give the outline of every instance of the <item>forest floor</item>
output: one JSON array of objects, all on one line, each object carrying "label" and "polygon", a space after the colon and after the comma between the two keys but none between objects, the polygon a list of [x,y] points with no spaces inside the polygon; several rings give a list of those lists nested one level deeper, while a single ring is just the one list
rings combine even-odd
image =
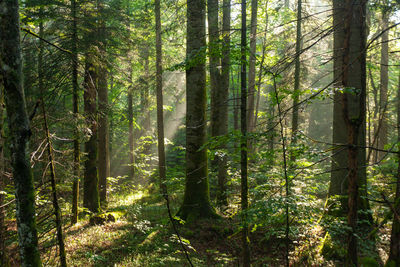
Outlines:
[{"label": "forest floor", "polygon": [[[110,196],[107,213],[112,214],[116,220],[97,225],[90,223],[89,216],[82,217],[78,224],[64,228],[66,250],[68,266],[190,266],[181,245],[169,219],[165,201],[153,187],[128,190],[123,193],[115,193]],[[222,217],[218,220],[202,221],[188,225],[180,225],[179,221],[175,221],[177,228],[193,266],[241,266],[240,254],[241,250],[240,230],[237,213],[234,208],[226,213],[233,215]],[[260,226],[256,231],[251,231],[252,266],[285,266],[285,238],[268,235],[267,231],[272,232],[274,227],[266,229]],[[322,228],[312,227],[306,232],[296,234],[297,240],[292,240],[291,249],[291,266],[341,266],[325,260],[318,254],[323,237]],[[58,266],[58,252],[55,243],[55,235],[54,230],[50,235],[51,242],[41,248],[42,261],[44,266]],[[177,195],[170,195],[172,214],[176,214],[180,203]],[[17,254],[16,243],[13,250],[14,258]]]}]

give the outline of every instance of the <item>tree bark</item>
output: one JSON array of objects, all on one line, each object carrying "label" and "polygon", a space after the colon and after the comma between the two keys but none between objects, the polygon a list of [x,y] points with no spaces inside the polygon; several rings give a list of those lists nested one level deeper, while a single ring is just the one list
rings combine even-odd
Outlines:
[{"label": "tree bark", "polygon": [[[99,58],[100,60],[98,82],[98,107],[99,111],[98,116],[99,123],[98,128],[98,159],[99,181],[99,190],[101,206],[106,208],[107,204],[107,178],[110,177],[110,168],[109,145],[109,139],[108,104],[108,88],[107,81],[106,52],[106,35],[107,37],[105,22],[103,18],[100,18],[99,33],[99,41],[100,51]],[[100,16],[104,16],[104,3],[99,0],[99,8]]]},{"label": "tree bark", "polygon": [[16,216],[17,222],[21,262],[22,266],[41,266],[40,255],[38,249],[38,243],[35,216],[35,193],[34,184],[27,152],[28,142],[31,132],[29,126],[29,122],[26,110],[24,90],[23,91],[22,63],[20,41],[19,6],[17,0],[5,0],[0,3],[0,41],[1,47],[0,56],[1,66],[0,70],[4,85],[6,106],[10,137],[10,147],[13,171],[13,177],[16,193]]},{"label": "tree bark", "polygon": [[248,206],[248,175],[247,142],[247,99],[246,76],[247,76],[246,69],[247,57],[246,59],[247,38],[246,29],[247,31],[246,22],[246,0],[242,0],[241,7],[241,77],[241,140],[240,144],[241,148],[241,201],[242,223],[243,227],[242,232],[242,258],[244,267],[250,267],[250,256],[248,218],[247,214]]},{"label": "tree bark", "polygon": [[[391,233],[390,246],[390,251],[387,266],[400,266],[400,221],[393,215],[393,221]],[[398,165],[396,181],[396,185],[395,204],[394,206],[397,214],[400,214],[400,154],[398,154]],[[397,132],[398,136],[397,138],[397,142],[400,143],[400,70],[399,73],[398,87],[397,98]],[[399,145],[398,150],[399,152]]]},{"label": "tree bark", "polygon": [[[50,178],[52,198],[52,202],[54,211],[56,227],[57,239],[59,249],[60,263],[62,267],[66,267],[66,256],[65,249],[62,226],[61,211],[58,202],[56,184],[56,180],[54,158],[52,146],[48,124],[45,104],[44,99],[44,93],[45,89],[44,80],[44,69],[43,60],[44,44],[41,39],[39,44],[38,63],[38,80],[40,97],[43,119],[43,130],[44,130],[47,143],[47,151],[48,157]],[[43,22],[39,22],[39,36],[43,38],[44,34]],[[44,9],[40,8],[39,13],[39,17],[42,18],[43,10]]]},{"label": "tree bark", "polygon": [[251,15],[250,38],[250,51],[249,60],[248,83],[248,96],[247,119],[247,124],[248,132],[253,132],[254,128],[254,122],[255,100],[255,88],[256,66],[256,48],[257,42],[256,44],[257,30],[257,20],[258,0],[251,0]]},{"label": "tree bark", "polygon": [[[294,82],[293,99],[292,122],[292,145],[295,146],[297,142],[296,136],[298,131],[299,109],[298,109],[300,90],[300,62],[302,35],[301,29],[302,13],[302,0],[298,0],[297,11],[297,23],[296,44],[295,73]],[[295,161],[295,154],[292,152],[290,156],[292,162]]]},{"label": "tree bark", "polygon": [[207,170],[207,158],[206,149],[202,148],[206,140],[206,82],[205,59],[206,38],[205,31],[205,0],[193,1],[187,0],[187,55],[188,65],[186,69],[186,103],[187,107],[186,122],[186,175],[185,190],[183,202],[178,214],[182,219],[191,221],[197,218],[207,218],[215,216],[215,212],[210,202],[208,177]]},{"label": "tree bark", "polygon": [[[389,13],[382,10],[382,30],[383,32],[381,38],[381,51],[380,74],[380,90],[379,107],[380,119],[378,133],[378,148],[383,150],[388,141],[388,130],[387,113],[388,91],[388,75],[389,53],[389,47],[388,43],[389,39],[389,31],[387,30],[388,26]],[[377,159],[378,161],[382,159],[386,154],[386,152],[379,151]]]},{"label": "tree bark", "polygon": [[78,72],[78,50],[77,15],[77,5],[76,0],[72,0],[71,3],[72,30],[72,76],[73,98],[73,110],[74,118],[76,125],[74,129],[74,141],[73,164],[73,172],[74,176],[72,192],[72,216],[71,223],[74,224],[78,222],[79,193],[80,169],[80,146],[78,125],[79,109],[79,95]]},{"label": "tree bark", "polygon": [[[357,230],[358,212],[359,206],[364,209],[365,205],[361,205],[359,195],[365,196],[366,192],[366,175],[365,171],[366,157],[365,149],[366,123],[366,55],[366,0],[350,0],[344,1],[333,0],[334,24],[334,50],[336,54],[334,57],[334,76],[337,87],[342,89],[344,92],[336,92],[334,105],[339,110],[335,110],[336,119],[336,123],[341,123],[345,127],[338,129],[334,121],[334,138],[337,131],[344,131],[343,139],[338,140],[334,139],[334,142],[347,143],[347,149],[346,154],[340,154],[347,159],[345,167],[348,187],[347,212],[347,222],[351,230],[348,232],[347,253],[347,265],[358,265]],[[338,118],[336,113],[338,113],[342,116]],[[358,187],[364,187],[361,191]]]},{"label": "tree bark", "polygon": [[84,95],[84,110],[90,136],[89,140],[85,144],[85,152],[87,153],[87,157],[85,161],[84,180],[84,197],[83,201],[84,207],[89,209],[91,212],[95,213],[99,212],[100,208],[99,190],[98,189],[99,182],[97,164],[97,135],[98,137],[97,128],[97,110],[96,103],[97,105],[96,86],[96,82],[97,80],[95,67],[92,61],[91,54],[87,53],[85,60]]},{"label": "tree bark", "polygon": [[160,186],[162,194],[166,194],[165,186],[166,176],[166,162],[165,155],[164,132],[163,104],[163,95],[162,88],[163,90],[162,81],[162,46],[161,23],[160,4],[160,0],[155,0],[155,14],[156,36],[156,82],[157,104],[157,122],[158,144],[158,161],[160,182]]}]

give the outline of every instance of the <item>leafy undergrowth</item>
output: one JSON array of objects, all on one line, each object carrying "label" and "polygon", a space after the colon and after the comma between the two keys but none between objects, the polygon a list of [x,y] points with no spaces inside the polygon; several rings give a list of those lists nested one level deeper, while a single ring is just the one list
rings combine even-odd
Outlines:
[{"label": "leafy undergrowth", "polygon": [[[128,193],[113,194],[110,199],[107,213],[111,213],[116,220],[102,225],[90,225],[89,216],[82,218],[78,224],[64,228],[68,266],[189,266],[181,245],[169,219],[164,199],[159,195],[157,190],[145,189],[135,189]],[[225,213],[230,215],[217,220],[209,221],[205,220],[196,222],[190,225],[182,224],[177,219],[175,222],[185,247],[194,266],[241,266],[241,239],[239,217],[237,211],[237,206],[232,205]],[[292,221],[291,233],[290,256],[291,266],[339,266],[333,261],[328,261],[319,254],[324,239],[325,233],[323,229],[318,223],[312,224],[301,224]],[[280,229],[285,225],[278,221],[267,226],[252,227],[250,233],[252,260],[253,266],[285,266],[286,241]],[[54,230],[47,235],[49,241],[41,242],[41,255],[44,266],[58,266],[58,255]],[[11,262],[16,263],[11,266],[18,266],[17,246],[15,241],[10,248]],[[180,203],[178,195],[171,195],[172,214],[175,214]],[[379,247],[378,251],[387,251],[387,239],[383,246]]]},{"label": "leafy undergrowth", "polygon": [[[147,189],[141,189],[131,194],[115,195],[109,200],[109,206],[107,211],[112,213],[116,218],[115,222],[108,222],[103,225],[90,225],[89,218],[81,219],[79,223],[65,229],[65,240],[68,266],[188,266],[187,260],[169,219],[164,200],[155,192],[150,193]],[[176,221],[177,226],[185,247],[194,266],[240,266],[241,237],[236,219],[223,217],[219,220],[197,222],[189,226],[183,225]],[[264,235],[260,230],[251,234],[253,249],[253,260],[258,264],[268,263],[269,266],[279,266],[284,260],[283,241],[278,239],[265,241],[262,237]],[[56,250],[54,248],[42,254],[44,266],[53,266],[57,264]],[[172,212],[174,215],[179,205],[177,197],[171,196]]]}]

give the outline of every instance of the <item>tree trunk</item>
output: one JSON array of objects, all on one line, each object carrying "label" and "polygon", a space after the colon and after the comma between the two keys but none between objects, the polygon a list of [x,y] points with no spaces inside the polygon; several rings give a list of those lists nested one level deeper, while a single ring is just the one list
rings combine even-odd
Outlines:
[{"label": "tree trunk", "polygon": [[72,0],[71,3],[72,30],[72,76],[73,98],[73,111],[75,123],[74,133],[73,172],[74,176],[72,192],[72,216],[71,223],[73,224],[77,223],[78,219],[79,195],[80,168],[80,146],[78,125],[79,107],[79,95],[78,72],[78,49],[77,45],[78,41],[77,30],[77,5],[76,0]]},{"label": "tree trunk", "polygon": [[[99,32],[100,60],[98,82],[98,104],[99,112],[98,118],[99,122],[98,129],[98,159],[99,181],[99,190],[101,206],[106,208],[107,204],[107,179],[110,175],[109,141],[109,137],[108,106],[108,88],[107,81],[106,52],[106,36],[107,36],[104,19],[100,18]],[[104,2],[99,1],[100,14],[104,14]]]},{"label": "tree trunk", "polygon": [[[348,150],[341,147],[337,147],[343,151],[335,153],[332,158],[330,187],[329,188],[329,196],[340,196],[341,204],[341,214],[346,214],[348,210],[348,205],[347,200],[348,192]],[[345,11],[345,3],[342,1],[334,1],[334,14],[333,18],[334,32],[334,59],[334,75],[335,87],[340,88],[344,87],[342,79],[343,73],[343,55],[345,39],[344,19],[346,14]],[[366,133],[365,118],[359,118],[363,120],[359,129],[358,142],[359,147],[357,155],[358,173],[358,184],[360,188],[360,195],[359,208],[367,212],[370,210],[368,200],[366,199],[367,193],[366,188],[367,184],[366,175],[366,152],[365,148],[366,142]],[[342,92],[335,92],[334,99],[333,124],[333,133],[332,140],[334,144],[344,144],[348,142],[348,132],[344,118],[343,109]],[[361,86],[366,82],[361,80],[363,72],[360,66],[361,62],[354,59],[362,50],[358,49],[352,45],[347,53],[350,57],[351,66],[347,67],[349,86],[356,88],[356,90],[361,90]],[[352,107],[351,112],[355,113],[361,106],[360,100],[360,95],[352,97],[348,92],[349,98],[349,108]],[[355,27],[351,29],[352,35],[351,41],[356,41],[355,36],[360,36],[360,26],[358,21]],[[360,111],[356,115],[365,115],[365,111]],[[356,9],[360,9],[358,4]],[[367,219],[371,219],[369,214]]]},{"label": "tree trunk", "polygon": [[[293,99],[292,122],[292,146],[296,145],[297,141],[296,134],[297,136],[298,129],[299,109],[298,109],[300,90],[300,62],[302,35],[301,29],[302,13],[302,0],[298,0],[297,11],[297,25],[296,44],[295,73],[294,82]],[[295,161],[295,153],[292,152],[290,156],[291,162]]]},{"label": "tree trunk", "polygon": [[[41,39],[39,44],[38,63],[38,80],[40,97],[43,119],[43,129],[45,133],[45,137],[47,142],[47,150],[49,166],[50,177],[52,198],[52,202],[54,211],[56,227],[57,238],[59,249],[60,261],[61,267],[66,267],[66,256],[65,249],[62,226],[61,211],[58,202],[56,184],[55,168],[53,151],[52,146],[48,124],[45,104],[44,99],[44,93],[45,89],[44,80],[44,71],[43,60],[44,44]],[[39,36],[42,37],[44,36],[43,32],[44,30],[42,21],[39,24]],[[43,10],[44,9],[40,8],[39,13],[39,17],[42,18]]]},{"label": "tree trunk", "polygon": [[0,60],[2,64],[1,73],[3,79],[5,94],[5,98],[10,138],[10,151],[12,151],[12,155],[13,178],[15,186],[16,196],[16,215],[19,239],[20,255],[22,266],[41,266],[40,255],[38,249],[38,243],[35,216],[35,192],[32,174],[27,152],[28,140],[31,134],[25,103],[25,98],[22,80],[22,63],[20,41],[19,6],[17,0],[5,0],[0,3],[0,41],[1,47],[0,56]]},{"label": "tree trunk", "polygon": [[135,173],[135,168],[134,163],[135,165],[134,148],[134,141],[133,120],[133,104],[132,87],[133,85],[131,81],[129,89],[128,90],[128,94],[127,98],[128,102],[128,109],[127,113],[128,113],[129,133],[128,141],[129,143],[129,167],[128,165],[129,171],[129,178],[133,181]]},{"label": "tree trunk", "polygon": [[156,83],[157,105],[157,122],[158,144],[158,161],[160,181],[160,186],[162,194],[166,194],[165,186],[166,176],[166,161],[165,156],[164,133],[164,127],[163,108],[162,75],[162,46],[161,25],[160,4],[160,0],[155,0],[155,14],[156,36]]},{"label": "tree trunk", "polygon": [[242,232],[242,258],[244,267],[250,267],[250,255],[249,238],[248,219],[247,213],[248,205],[248,180],[247,176],[248,172],[247,145],[247,99],[246,76],[247,76],[246,69],[246,60],[247,62],[246,54],[247,39],[246,28],[246,0],[242,0],[241,7],[241,21],[242,19],[241,28],[241,109],[241,140],[240,144],[241,148],[241,201],[242,223],[243,227]]},{"label": "tree trunk", "polygon": [[85,64],[84,91],[84,110],[90,136],[89,140],[85,144],[85,152],[87,153],[87,157],[85,161],[84,180],[84,198],[83,203],[85,208],[88,208],[91,212],[96,213],[100,210],[99,190],[98,189],[99,181],[98,177],[97,160],[97,120],[96,82],[97,80],[95,67],[91,60],[92,55],[86,53]]},{"label": "tree trunk", "polygon": [[210,202],[208,177],[207,170],[207,156],[206,149],[201,147],[205,144],[206,138],[206,83],[205,60],[206,35],[205,34],[205,0],[191,1],[187,0],[187,55],[188,65],[186,71],[186,103],[187,107],[186,122],[186,177],[184,199],[178,214],[182,219],[191,221],[197,218],[207,218],[215,216],[215,212]]},{"label": "tree trunk", "polygon": [[[400,266],[400,222],[394,214],[393,218],[392,231],[391,229],[390,251],[387,266]],[[400,158],[400,154],[398,154],[398,165],[396,181],[396,188],[395,203],[394,207],[397,214],[400,214]],[[399,73],[398,87],[397,100],[397,133],[398,135],[397,140],[400,144],[400,70]],[[399,151],[399,145],[397,150]]]},{"label": "tree trunk", "polygon": [[[3,117],[4,111],[4,98],[3,81],[0,73],[0,191],[4,191],[6,185],[5,182],[5,178],[4,173],[5,169],[4,148],[5,141],[4,138],[4,121]],[[5,207],[3,207],[4,203],[4,195],[0,193],[0,266],[8,266],[7,255],[5,244],[6,235],[5,216]]]},{"label": "tree trunk", "polygon": [[[229,90],[230,68],[230,31],[231,23],[230,25],[231,15],[231,0],[223,0],[223,15],[222,30],[223,34],[222,47],[221,73],[220,88],[220,103],[219,107],[220,111],[220,122],[219,135],[223,136],[224,135],[228,134],[228,112]],[[219,205],[223,206],[227,206],[228,202],[227,197],[227,190],[226,186],[227,178],[227,155],[223,154],[218,156],[219,161],[218,166],[218,186],[217,201]],[[221,147],[226,149],[226,144]]]},{"label": "tree trunk", "polygon": [[[347,160],[346,164],[339,167],[346,167],[344,177],[347,177],[348,190],[347,211],[347,222],[351,230],[348,232],[347,255],[347,264],[357,266],[358,259],[357,230],[358,211],[359,206],[364,209],[365,205],[360,204],[359,191],[361,196],[366,196],[366,172],[365,168],[366,160],[365,146],[366,116],[366,25],[365,17],[366,11],[366,0],[347,0],[344,4],[343,1],[336,0],[333,2],[334,22],[335,29],[334,36],[334,50],[336,54],[334,57],[334,77],[338,88],[342,88],[345,91],[341,93],[336,92],[334,105],[339,110],[335,110],[334,137],[335,138],[335,132],[341,131],[345,132],[342,140],[334,139],[334,143],[347,143],[346,153],[340,155]],[[344,126],[340,129],[336,128],[339,123]],[[336,113],[338,113],[342,116],[338,118]],[[348,93],[346,90],[352,90]]]},{"label": "tree trunk", "polygon": [[[388,130],[387,113],[388,91],[388,75],[389,53],[389,47],[388,43],[389,39],[389,31],[387,30],[388,26],[389,13],[384,11],[383,10],[382,19],[382,30],[383,32],[381,38],[381,51],[380,74],[380,96],[379,103],[380,119],[378,133],[378,149],[384,149],[384,147],[388,141]],[[382,159],[386,154],[386,152],[380,151],[377,158],[378,161]]]},{"label": "tree trunk", "polygon": [[207,0],[208,22],[209,46],[208,44],[209,54],[209,62],[211,102],[211,136],[215,137],[219,135],[220,119],[220,108],[222,103],[220,103],[220,97],[219,97],[221,88],[220,85],[221,74],[218,68],[220,65],[220,47],[219,38],[218,15],[219,11],[218,0]]},{"label": "tree trunk", "polygon": [[250,38],[250,51],[249,60],[248,83],[248,96],[247,119],[247,128],[248,132],[253,132],[254,128],[255,91],[256,64],[256,50],[257,20],[258,0],[251,0],[251,15]]}]

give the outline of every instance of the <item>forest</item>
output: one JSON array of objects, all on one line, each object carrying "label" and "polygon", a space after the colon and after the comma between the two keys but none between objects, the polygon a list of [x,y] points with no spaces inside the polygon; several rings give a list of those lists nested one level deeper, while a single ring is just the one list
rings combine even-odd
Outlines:
[{"label": "forest", "polygon": [[245,266],[400,266],[400,0],[51,0],[0,0],[0,266]]}]

